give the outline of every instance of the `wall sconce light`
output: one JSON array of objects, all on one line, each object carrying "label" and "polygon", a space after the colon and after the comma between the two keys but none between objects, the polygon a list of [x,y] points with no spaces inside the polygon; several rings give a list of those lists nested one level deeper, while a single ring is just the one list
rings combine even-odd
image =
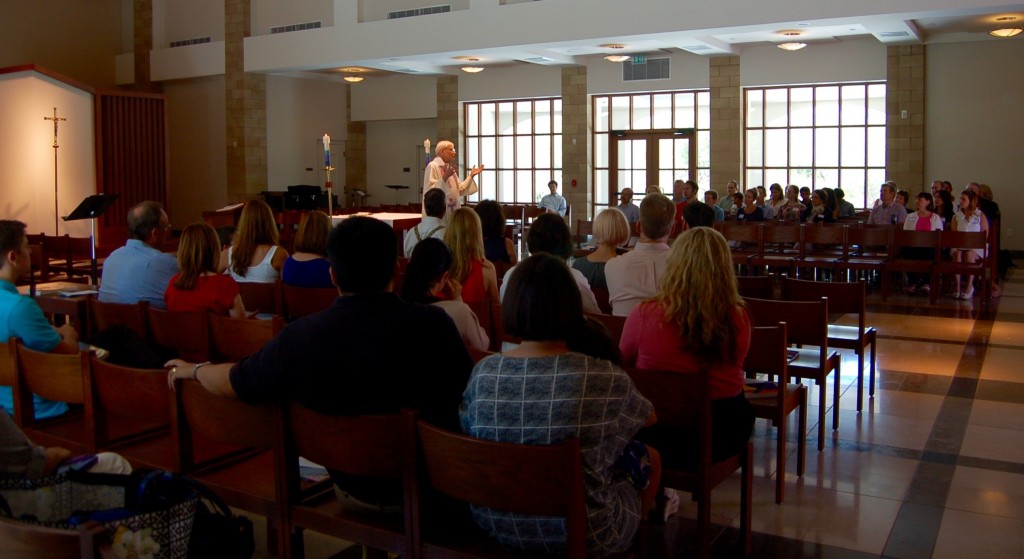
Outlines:
[{"label": "wall sconce light", "polygon": [[796,51],[805,48],[808,44],[801,42],[787,42],[776,45],[778,48],[789,51]]},{"label": "wall sconce light", "polygon": [[343,79],[348,82],[353,83],[358,83],[364,80],[365,78],[361,76],[344,76]]}]

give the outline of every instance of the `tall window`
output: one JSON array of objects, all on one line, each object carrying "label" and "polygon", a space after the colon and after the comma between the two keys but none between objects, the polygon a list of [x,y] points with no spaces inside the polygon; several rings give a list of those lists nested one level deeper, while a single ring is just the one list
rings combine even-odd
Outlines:
[{"label": "tall window", "polygon": [[868,201],[877,198],[877,189],[885,180],[886,117],[884,83],[851,83],[745,89],[746,127],[745,187],[773,184],[807,186],[813,189],[842,187],[848,201],[856,207],[866,207]]},{"label": "tall window", "polygon": [[486,172],[476,178],[480,191],[469,199],[475,200],[490,199],[508,203],[537,203],[543,195],[548,194],[547,183],[553,179],[561,183],[562,153],[562,101],[557,98],[479,102],[464,103],[465,118],[464,161],[470,166],[483,163]]},{"label": "tall window", "polygon": [[[592,201],[595,208],[610,205],[609,178],[609,144],[611,131],[632,131],[694,129],[697,143],[697,160],[693,166],[689,160],[689,151],[683,141],[674,141],[670,147],[658,150],[657,183],[665,193],[671,195],[672,182],[677,179],[694,179],[703,189],[710,187],[710,92],[703,90],[695,91],[662,92],[593,96],[593,163],[594,167]],[[619,184],[640,184],[639,179],[629,180],[621,174],[647,168],[650,162],[636,160],[645,155],[640,152],[620,148],[618,165],[620,176]],[[641,198],[644,191],[634,188],[635,196]],[[691,168],[696,168],[696,177],[689,177]]]}]

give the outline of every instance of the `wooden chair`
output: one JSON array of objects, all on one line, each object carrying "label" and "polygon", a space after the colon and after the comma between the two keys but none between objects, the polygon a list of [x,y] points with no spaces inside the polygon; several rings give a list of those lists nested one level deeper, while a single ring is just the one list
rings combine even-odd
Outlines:
[{"label": "wooden chair", "polygon": [[837,271],[878,273],[883,276],[886,263],[891,259],[890,246],[893,227],[889,225],[862,225],[857,227],[851,226],[847,229],[847,236],[846,240],[847,252],[846,256],[836,261],[834,265]]},{"label": "wooden chair", "polygon": [[608,331],[610,338],[618,348],[621,339],[626,317],[607,314],[603,314],[585,312],[584,316],[602,324]]},{"label": "wooden chair", "polygon": [[609,299],[610,295],[607,287],[602,288],[590,286],[596,301],[600,310],[605,314],[612,315],[612,307],[610,304]]},{"label": "wooden chair", "polygon": [[782,503],[784,499],[786,464],[786,440],[788,417],[795,410],[799,409],[797,439],[798,456],[797,461],[797,476],[803,476],[806,459],[807,401],[807,387],[800,384],[791,384],[788,371],[786,323],[781,321],[777,326],[753,328],[750,347],[743,364],[748,377],[758,374],[763,374],[770,378],[775,378],[779,388],[774,394],[761,396],[748,393],[747,397],[756,417],[767,419],[777,428],[776,455],[776,484],[775,499],[776,503]]},{"label": "wooden chair", "polygon": [[[189,475],[204,484],[231,506],[268,518],[268,548],[275,551],[279,557],[287,557],[290,541],[285,509],[287,505],[284,489],[285,470],[282,453],[274,452],[283,436],[282,412],[277,404],[250,405],[233,398],[228,398],[211,394],[197,382],[178,379],[172,396],[173,400],[171,428],[175,451],[175,471]],[[203,462],[195,450],[201,444],[223,445],[235,451]]]},{"label": "wooden chair", "polygon": [[[939,249],[940,231],[918,231],[898,228],[893,231],[892,258],[885,264],[882,285],[882,300],[886,300],[891,290],[891,276],[895,273],[910,273],[927,274],[930,278],[930,289],[932,293],[938,291],[933,270],[939,259]],[[931,249],[933,257],[927,260],[909,258],[901,254],[903,248],[922,249]]]},{"label": "wooden chair", "polygon": [[94,254],[93,237],[68,237],[67,242],[68,246],[67,261],[67,275],[70,281],[77,276],[82,275],[88,278],[90,284],[98,285],[102,266]]},{"label": "wooden chair", "polygon": [[691,469],[665,460],[662,465],[662,486],[689,492],[698,506],[698,557],[709,557],[712,543],[710,513],[712,490],[739,470],[741,474],[740,527],[743,539],[742,555],[748,555],[751,549],[752,471],[752,444],[748,441],[741,452],[718,462],[712,462],[712,436],[713,432],[710,391],[707,375],[672,371],[632,370],[630,374],[637,388],[654,406],[659,425],[695,432],[698,444],[696,465]]},{"label": "wooden chair", "polygon": [[[444,430],[421,420],[417,422],[417,438],[419,449],[422,488],[468,503],[495,509],[525,514],[562,517],[567,518],[567,557],[577,559],[586,557],[586,510],[582,463],[578,440],[569,439],[559,444],[546,446],[511,444],[488,441]],[[420,556],[426,559],[437,557],[509,557],[510,553],[467,521],[455,526],[450,518],[446,525],[425,525],[421,534]],[[418,516],[426,517],[421,510]]]},{"label": "wooden chair", "polygon": [[576,245],[581,248],[589,239],[593,234],[593,221],[580,219],[582,220],[577,220],[576,233]]},{"label": "wooden chair", "polygon": [[101,557],[101,545],[108,541],[105,527],[93,522],[87,522],[74,529],[62,529],[46,527],[23,522],[0,516],[0,556],[11,559],[92,559]]},{"label": "wooden chair", "polygon": [[243,282],[239,282],[240,292],[243,303],[248,312],[258,311],[261,313],[276,314],[281,315],[281,296],[280,279],[273,283]]},{"label": "wooden chair", "polygon": [[796,263],[803,255],[803,233],[805,226],[800,224],[767,224],[762,226],[761,250],[759,254],[752,255],[749,260],[752,267],[782,268],[788,272],[792,271]]},{"label": "wooden chair", "polygon": [[[12,338],[10,343],[17,360],[12,393],[15,404],[15,422],[32,441],[44,447],[57,446],[67,448],[77,455],[95,452],[95,442],[92,432],[91,406],[85,406],[87,398],[83,372],[89,365],[89,351],[83,351],[73,354],[61,354],[35,351],[27,348],[16,338]],[[60,416],[41,420],[35,418],[33,394],[52,401],[84,406],[83,411],[73,410]]]},{"label": "wooden chair", "polygon": [[209,314],[209,328],[211,359],[220,362],[236,362],[256,352],[280,332],[284,325],[284,320],[282,316],[276,315],[267,320],[249,319],[237,319],[219,315]]},{"label": "wooden chair", "polygon": [[281,286],[283,314],[289,321],[321,311],[332,306],[338,295],[337,288],[308,288],[298,287],[282,283]]},{"label": "wooden chair", "polygon": [[993,258],[988,246],[988,235],[984,232],[962,232],[949,230],[940,232],[940,254],[951,249],[960,249],[964,250],[979,249],[983,251],[984,257],[976,259],[975,263],[959,262],[939,258],[935,263],[932,271],[934,279],[930,295],[930,302],[934,305],[940,292],[939,281],[942,276],[953,275],[965,275],[978,276],[981,289],[981,301],[987,301],[989,297],[989,289],[990,283],[988,279],[995,276],[990,275],[986,276],[986,272],[990,270]]},{"label": "wooden chair", "polygon": [[14,350],[14,342],[15,338],[11,338],[10,340],[0,343],[0,386],[13,387],[15,380],[17,366],[16,353]]},{"label": "wooden chair", "polygon": [[828,328],[828,340],[830,347],[854,350],[858,359],[857,411],[861,411],[863,402],[864,359],[864,350],[870,346],[869,396],[873,397],[875,388],[877,345],[877,328],[866,325],[866,283],[862,281],[851,283],[818,282],[783,278],[782,285],[782,299],[789,301],[816,301],[823,297],[828,298],[830,315],[835,316],[856,313],[858,320],[857,326],[851,326],[829,323]]},{"label": "wooden chair", "polygon": [[826,409],[826,390],[828,375],[834,372],[832,429],[838,429],[839,416],[840,372],[841,359],[838,352],[830,350],[828,343],[828,301],[825,297],[815,301],[772,301],[750,298],[745,300],[754,326],[776,326],[780,317],[786,319],[788,343],[797,345],[798,357],[789,362],[788,369],[791,377],[814,380],[819,389],[818,416],[818,451],[823,450]]},{"label": "wooden chair", "polygon": [[[414,442],[416,414],[408,410],[392,415],[343,417],[321,414],[292,402],[287,409],[287,423],[284,450],[286,468],[287,502],[291,525],[297,529],[292,536],[301,542],[301,529],[306,528],[369,547],[408,557],[415,556],[417,521],[415,446]],[[360,513],[343,509],[334,498],[334,491],[326,491],[309,500],[303,491],[298,469],[299,455],[332,471],[392,481],[403,489],[402,513],[393,515]]]},{"label": "wooden chair", "polygon": [[63,272],[67,280],[71,278],[67,275],[70,259],[69,234],[62,235],[42,235],[41,239],[45,254],[48,260],[48,268],[51,270],[59,270]]},{"label": "wooden chair", "polygon": [[750,297],[764,299],[774,299],[774,274],[769,274],[765,276],[736,276],[740,296],[745,298]]},{"label": "wooden chair", "polygon": [[175,350],[182,359],[192,362],[199,362],[208,361],[210,357],[210,338],[208,322],[208,313],[203,311],[169,311],[146,307],[147,323],[149,327],[150,340],[156,344]]},{"label": "wooden chair", "polygon": [[798,277],[802,276],[802,270],[811,270],[811,278],[816,277],[818,270],[834,270],[837,262],[841,260],[847,256],[847,226],[831,224],[819,224],[815,225],[806,225],[804,229],[804,250],[802,255],[792,263]]},{"label": "wooden chair", "polygon": [[729,243],[733,264],[742,269],[743,267],[750,268],[750,262],[751,258],[761,253],[763,248],[762,243],[762,226],[757,223],[733,222],[723,222],[715,224],[717,228]]},{"label": "wooden chair", "polygon": [[103,302],[94,297],[88,301],[89,327],[89,335],[94,335],[112,326],[120,325],[129,328],[143,339],[149,339],[147,323],[147,302],[141,302],[134,304],[127,304]]},{"label": "wooden chair", "polygon": [[29,282],[32,287],[37,283],[44,283],[50,281],[50,272],[48,260],[46,256],[43,244],[29,244],[30,256],[30,267]]}]

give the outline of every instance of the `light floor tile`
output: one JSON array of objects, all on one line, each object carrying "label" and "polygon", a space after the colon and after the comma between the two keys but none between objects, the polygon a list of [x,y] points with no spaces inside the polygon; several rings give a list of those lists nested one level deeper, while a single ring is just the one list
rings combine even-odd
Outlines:
[{"label": "light floor tile", "polygon": [[[944,397],[940,396],[906,391],[898,391],[877,389],[873,398],[868,398],[868,391],[865,380],[863,415],[877,414],[907,417],[929,420],[934,420],[939,413]],[[856,391],[854,386],[842,394],[840,401],[840,410],[856,410]]]},{"label": "light floor tile", "polygon": [[960,451],[960,455],[987,459],[1007,461],[1017,463],[1024,463],[1024,431],[1001,428],[972,425],[968,425],[965,432],[963,444]]},{"label": "light floor tile", "polygon": [[958,466],[953,478],[946,504],[947,508],[984,514],[1024,520],[1024,475],[970,467]]},{"label": "light floor tile", "polygon": [[[876,328],[880,335],[887,336],[928,339],[964,342],[968,339],[975,322],[971,319],[936,319],[931,317],[886,313],[866,313],[866,323]],[[842,323],[857,324],[855,315],[844,315]]]},{"label": "light floor tile", "polygon": [[956,559],[973,558],[996,559],[1019,559],[1022,555],[1022,539],[1021,535],[1024,530],[1024,521],[1001,517],[947,509],[944,514],[940,529],[932,555],[933,559]]},{"label": "light floor tile", "polygon": [[963,346],[956,344],[943,344],[879,339],[878,344],[878,366],[886,370],[924,373],[938,375],[952,376],[955,372],[963,351]]},{"label": "light floor tile", "polygon": [[[923,449],[933,426],[933,420],[882,414],[859,414],[852,410],[840,409],[838,436],[840,440],[861,442],[917,450]],[[826,418],[827,428],[831,429],[831,412]],[[809,412],[817,413],[816,407],[810,406]]]},{"label": "light floor tile", "polygon": [[988,347],[980,378],[987,380],[1000,380],[1013,382],[1024,383],[1024,350],[996,348]]},{"label": "light floor tile", "polygon": [[968,423],[972,425],[995,427],[1024,431],[1024,404],[1019,404],[979,400],[975,400],[972,404],[971,413]]},{"label": "light floor tile", "polygon": [[990,336],[990,343],[1008,345],[1019,346],[1024,350],[1024,323],[1001,321],[997,321],[993,324]]},{"label": "light floor tile", "polygon": [[846,493],[836,493],[835,497],[822,506],[817,520],[802,538],[807,541],[872,553],[881,553],[888,538],[901,505],[901,501]]}]

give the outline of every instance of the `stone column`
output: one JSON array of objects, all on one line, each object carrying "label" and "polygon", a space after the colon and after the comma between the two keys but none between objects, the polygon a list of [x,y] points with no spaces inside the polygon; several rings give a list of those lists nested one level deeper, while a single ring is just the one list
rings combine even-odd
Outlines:
[{"label": "stone column", "polygon": [[[887,52],[886,113],[886,178],[896,182],[899,187],[913,193],[924,191],[927,186],[924,181],[925,69],[926,46],[922,45],[889,46]],[[869,185],[869,191],[879,185]]]},{"label": "stone column", "polygon": [[[571,220],[592,219],[591,205],[592,195],[590,183],[593,167],[590,156],[591,150],[590,118],[591,106],[588,95],[587,68],[583,66],[563,67],[561,78],[562,108],[562,180],[560,184],[563,195],[572,208]],[[546,185],[537,185],[538,191],[546,192]],[[570,223],[570,229],[575,230],[575,223]]]},{"label": "stone column", "polygon": [[251,35],[251,11],[250,0],[225,0],[225,69],[227,168],[227,201],[240,201],[255,197],[260,192],[267,189],[266,79],[264,75],[244,72],[244,38]]},{"label": "stone column", "polygon": [[432,140],[434,147],[440,140],[449,140],[456,144],[459,154],[464,148],[458,144],[461,136],[458,88],[458,76],[446,76],[438,77],[436,82],[437,108],[436,124],[437,130],[437,136]]},{"label": "stone column", "polygon": [[711,126],[710,131],[710,163],[711,185],[700,185],[701,189],[715,188],[721,197],[726,194],[726,185],[731,180],[737,180],[742,187],[744,182],[743,171],[743,124],[742,97],[740,81],[740,56],[710,57],[709,75],[710,79]]},{"label": "stone column", "polygon": [[161,92],[160,85],[152,82],[150,76],[150,53],[153,48],[153,13],[152,0],[133,0],[133,33],[134,85],[130,88],[134,91],[151,92]]},{"label": "stone column", "polygon": [[[346,84],[347,135],[344,154],[345,160],[345,179],[344,190],[337,185],[334,189],[335,193],[339,194],[339,205],[347,205],[350,201],[341,200],[348,191],[359,189],[367,193],[367,163],[366,140],[366,121],[352,121],[351,92],[351,85]],[[376,206],[384,202],[382,200],[367,199],[367,204]],[[357,199],[357,203],[362,201]]]}]

